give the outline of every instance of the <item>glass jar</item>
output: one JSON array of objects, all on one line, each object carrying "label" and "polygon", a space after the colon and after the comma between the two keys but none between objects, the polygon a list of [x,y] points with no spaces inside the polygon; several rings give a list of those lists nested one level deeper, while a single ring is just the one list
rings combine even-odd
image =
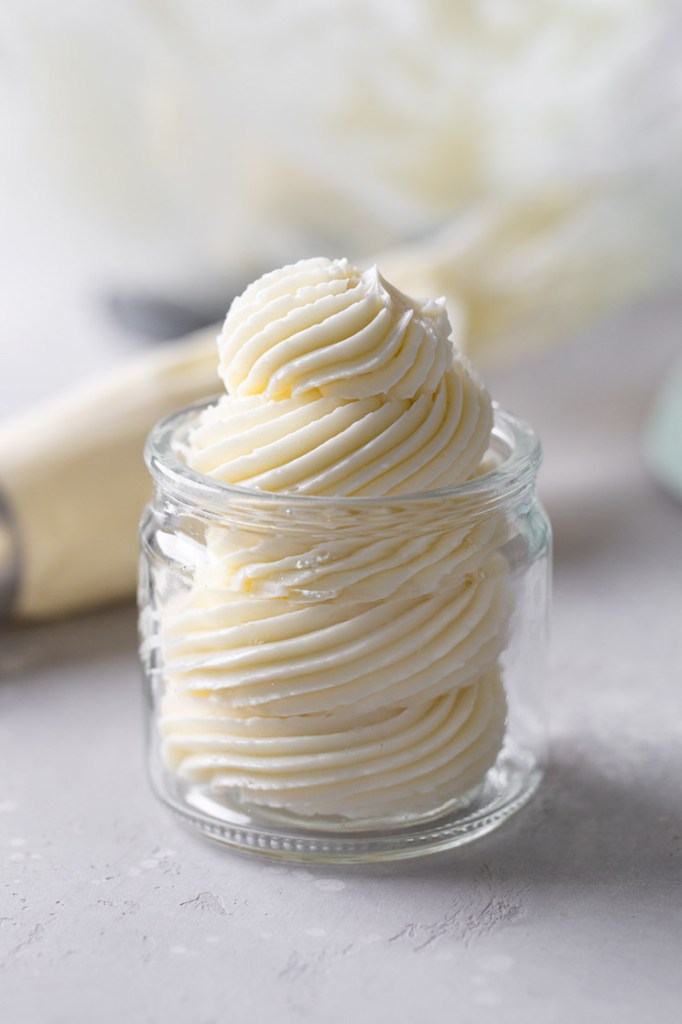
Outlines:
[{"label": "glass jar", "polygon": [[463,486],[411,496],[353,499],[263,493],[217,482],[186,467],[181,454],[188,435],[206,403],[201,403],[160,422],[149,438],[146,454],[156,493],[143,518],[139,597],[142,665],[145,679],[151,777],[159,798],[203,833],[237,848],[285,858],[335,862],[392,859],[458,846],[493,829],[526,802],[539,784],[546,755],[545,689],[551,529],[534,491],[541,450],[533,430],[512,415],[496,408],[492,444],[481,474]]}]

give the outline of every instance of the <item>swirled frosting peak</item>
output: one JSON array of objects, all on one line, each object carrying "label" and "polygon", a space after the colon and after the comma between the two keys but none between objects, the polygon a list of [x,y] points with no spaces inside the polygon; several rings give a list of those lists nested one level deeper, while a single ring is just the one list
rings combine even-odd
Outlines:
[{"label": "swirled frosting peak", "polygon": [[194,469],[225,482],[265,491],[352,497],[381,496],[421,492],[455,485],[467,480],[477,469],[489,443],[492,421],[491,398],[467,362],[455,350],[450,339],[450,326],[442,300],[412,300],[385,282],[375,267],[363,273],[344,260],[309,259],[262,276],[233,302],[218,341],[221,372],[229,393],[205,413],[190,440],[187,460]]},{"label": "swirled frosting peak", "polygon": [[387,283],[374,266],[363,273],[344,259],[315,258],[302,261],[264,275],[232,303],[218,342],[221,374],[229,394],[236,396],[264,395],[272,400],[313,393],[347,399],[384,395],[410,400],[420,391],[433,392],[452,361],[453,352],[444,300],[412,300]]}]

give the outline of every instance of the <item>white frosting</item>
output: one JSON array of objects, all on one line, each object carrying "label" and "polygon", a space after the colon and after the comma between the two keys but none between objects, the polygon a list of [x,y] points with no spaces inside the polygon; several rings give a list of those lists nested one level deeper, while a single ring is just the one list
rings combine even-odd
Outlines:
[{"label": "white frosting", "polygon": [[385,496],[434,489],[467,479],[476,469],[488,445],[491,425],[490,402],[484,400],[470,375],[463,377],[449,370],[432,393],[422,392],[410,400],[376,396],[350,401],[310,395],[273,401],[263,397],[235,398],[227,396],[204,414],[200,427],[193,432],[188,459],[193,468],[226,482],[266,491],[339,496]]},{"label": "white frosting", "polygon": [[426,596],[361,603],[336,599],[309,602],[267,598],[198,586],[179,600],[179,609],[167,611],[165,655],[175,688],[181,692],[217,693],[223,707],[254,708],[267,715],[312,714],[350,706],[363,709],[389,706],[446,693],[457,687],[468,685],[495,662],[505,642],[510,603],[505,561],[494,555],[474,577],[467,575],[459,587],[441,586]]},{"label": "white frosting", "polygon": [[480,520],[453,526],[425,529],[421,533],[400,531],[378,536],[372,533],[364,540],[354,529],[346,536],[339,527],[331,534],[327,529],[320,539],[303,531],[300,535],[273,533],[265,539],[256,532],[209,528],[207,535],[208,558],[201,571],[201,581],[207,588],[264,597],[287,597],[297,599],[375,601],[393,597],[430,595],[441,585],[451,586],[471,573],[481,574],[481,566],[490,554],[506,540],[506,524],[501,516],[490,516]]},{"label": "white frosting", "polygon": [[305,815],[323,814],[363,817],[396,814],[415,814],[433,809],[476,785],[498,755],[504,732],[506,699],[495,669],[474,684],[426,702],[387,708],[363,714],[345,712],[297,717],[236,717],[223,707],[200,696],[168,694],[160,727],[164,738],[164,757],[171,768],[187,781],[209,781],[214,789],[238,792],[241,801]]},{"label": "white frosting", "polygon": [[263,276],[233,302],[218,341],[221,375],[230,394],[240,396],[262,394],[273,400],[311,392],[351,399],[387,394],[411,399],[420,390],[433,392],[453,358],[449,324],[443,300],[411,300],[382,279],[376,267],[362,273],[345,260],[307,259]]},{"label": "white frosting", "polygon": [[[501,748],[506,705],[497,663],[506,641],[512,601],[507,562],[496,552],[507,532],[500,514],[371,528],[355,518],[297,531],[275,505],[269,525],[215,525],[206,530],[204,562],[195,570],[190,589],[166,603],[162,626],[167,688],[161,713],[165,763],[185,781],[204,782],[234,800],[304,815],[327,814],[374,819],[395,813],[423,813],[459,796],[480,781]],[[402,495],[458,485],[478,473],[490,440],[492,414],[489,394],[449,341],[449,324],[441,301],[412,301],[388,285],[375,269],[362,273],[343,260],[314,259],[264,275],[233,302],[219,340],[220,372],[230,393],[204,412],[182,455],[193,469],[216,479],[256,490],[344,498]]]},{"label": "white frosting", "polygon": [[345,260],[311,259],[263,276],[234,301],[218,341],[221,373],[229,394],[205,413],[191,437],[186,459],[194,469],[223,481],[265,491],[342,496],[385,496],[447,487],[467,479],[475,472],[489,443],[492,415],[489,395],[449,340],[450,326],[441,301],[412,301],[385,282],[374,267],[362,274]]}]

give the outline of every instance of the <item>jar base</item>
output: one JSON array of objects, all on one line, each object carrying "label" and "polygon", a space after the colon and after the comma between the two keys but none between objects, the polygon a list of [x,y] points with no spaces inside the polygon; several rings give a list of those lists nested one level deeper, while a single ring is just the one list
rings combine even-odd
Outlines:
[{"label": "jar base", "polygon": [[266,820],[251,816],[242,809],[237,810],[215,800],[204,785],[180,787],[164,772],[153,772],[154,787],[160,799],[187,823],[203,835],[238,851],[291,862],[352,864],[388,861],[413,858],[454,848],[471,842],[495,829],[527,803],[538,788],[543,773],[540,764],[525,751],[505,749],[479,789],[466,800],[459,799],[443,813],[437,811],[417,821],[399,823],[361,830],[346,822],[336,830],[328,821],[323,829],[313,822],[292,824],[283,818]]}]

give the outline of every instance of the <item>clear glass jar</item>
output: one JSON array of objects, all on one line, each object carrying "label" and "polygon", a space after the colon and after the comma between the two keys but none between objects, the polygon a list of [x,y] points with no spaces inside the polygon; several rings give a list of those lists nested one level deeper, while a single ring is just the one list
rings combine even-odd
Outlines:
[{"label": "clear glass jar", "polygon": [[139,595],[141,646],[147,700],[151,778],[159,798],[203,833],[238,848],[290,859],[336,862],[377,860],[413,856],[459,845],[493,829],[526,802],[539,784],[546,755],[545,688],[550,569],[550,527],[534,491],[541,449],[531,428],[498,408],[485,472],[460,487],[412,496],[355,499],[266,494],[217,482],[187,468],[179,452],[204,403],[163,420],[151,434],[146,453],[156,492],[144,515]]}]

